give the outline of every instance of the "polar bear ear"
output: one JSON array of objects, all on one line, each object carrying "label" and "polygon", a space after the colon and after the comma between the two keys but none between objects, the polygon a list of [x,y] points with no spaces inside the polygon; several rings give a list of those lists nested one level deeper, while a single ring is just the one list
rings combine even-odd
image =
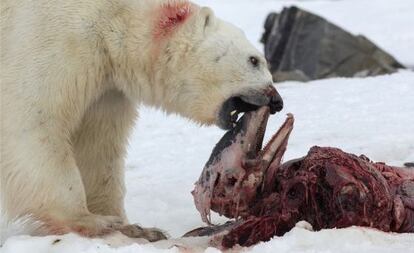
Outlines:
[{"label": "polar bear ear", "polygon": [[156,27],[154,33],[158,37],[163,37],[169,35],[176,30],[179,26],[183,24],[193,12],[193,6],[190,2],[184,1],[168,1],[161,6],[160,12]]},{"label": "polar bear ear", "polygon": [[205,32],[213,27],[214,27],[215,23],[215,17],[214,13],[211,9],[207,7],[203,7],[200,11],[200,14],[203,20],[204,20],[203,25]]}]

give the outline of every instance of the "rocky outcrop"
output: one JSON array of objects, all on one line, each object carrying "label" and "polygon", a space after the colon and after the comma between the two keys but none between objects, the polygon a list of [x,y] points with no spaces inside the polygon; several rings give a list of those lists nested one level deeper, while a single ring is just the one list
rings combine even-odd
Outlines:
[{"label": "rocky outcrop", "polygon": [[294,80],[304,81],[334,77],[359,77],[372,76],[391,73],[395,72],[398,68],[405,68],[395,58],[377,46],[367,38],[361,35],[355,36],[321,17],[296,7],[284,8],[280,14],[272,13],[268,16],[265,25],[265,32],[262,38],[262,42],[265,48],[265,55],[269,63],[275,81]]}]

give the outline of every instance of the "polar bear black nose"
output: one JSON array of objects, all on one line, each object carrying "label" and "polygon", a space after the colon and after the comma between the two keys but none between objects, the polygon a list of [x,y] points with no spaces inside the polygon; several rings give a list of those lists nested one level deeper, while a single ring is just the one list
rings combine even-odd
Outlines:
[{"label": "polar bear black nose", "polygon": [[282,97],[280,95],[274,87],[273,85],[269,85],[266,90],[266,95],[270,97],[270,101],[268,105],[270,108],[270,112],[273,114],[277,113],[275,112],[279,112],[283,109],[284,105]]},{"label": "polar bear black nose", "polygon": [[280,94],[276,92],[277,93],[273,96],[271,98],[269,105],[271,113],[273,114],[277,112],[279,112],[283,109],[284,105],[283,100],[280,95]]}]

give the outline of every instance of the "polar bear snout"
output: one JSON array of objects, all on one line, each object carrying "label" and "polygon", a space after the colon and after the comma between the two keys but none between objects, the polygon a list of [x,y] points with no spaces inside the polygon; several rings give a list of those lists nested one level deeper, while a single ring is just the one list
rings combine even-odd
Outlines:
[{"label": "polar bear snout", "polygon": [[264,106],[269,106],[271,114],[275,114],[277,112],[281,111],[283,108],[283,100],[282,98],[273,85],[268,85],[264,90],[258,91],[253,90],[248,92],[247,95],[241,95],[241,99],[246,102],[255,105],[259,107]]},{"label": "polar bear snout", "polygon": [[270,96],[271,98],[269,103],[270,111],[271,114],[275,114],[276,112],[280,112],[283,108],[284,107],[284,103],[282,98],[281,96],[273,86],[274,85],[271,85],[270,92],[271,95]]},{"label": "polar bear snout", "polygon": [[231,97],[224,102],[220,109],[218,117],[217,124],[221,129],[227,130],[231,129],[236,123],[238,119],[240,113],[242,113],[256,110],[263,106],[269,106],[271,113],[273,114],[282,110],[283,108],[283,99],[272,84],[263,89],[259,90],[253,89],[249,89],[245,91]]}]

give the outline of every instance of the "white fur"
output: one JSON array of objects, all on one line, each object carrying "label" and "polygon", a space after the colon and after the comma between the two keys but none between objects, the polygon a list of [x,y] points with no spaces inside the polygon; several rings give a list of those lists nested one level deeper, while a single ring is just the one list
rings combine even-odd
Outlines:
[{"label": "white fur", "polygon": [[[261,89],[271,82],[271,76],[261,55],[247,40],[241,31],[230,24],[216,18],[211,10],[192,5],[193,14],[170,35],[160,40],[154,39],[154,27],[160,15],[160,8],[166,4],[185,3],[185,1],[137,0],[2,0],[1,7],[1,198],[4,218],[9,219],[30,214],[43,221],[50,227],[50,233],[65,232],[81,228],[84,233],[93,235],[119,222],[127,223],[123,206],[124,189],[123,172],[125,148],[130,130],[137,116],[136,107],[140,103],[161,108],[170,113],[177,113],[202,124],[215,124],[219,107],[228,97],[248,89]],[[258,57],[262,63],[259,69],[252,68],[248,60],[251,55]]]},{"label": "white fur", "polygon": [[35,234],[39,235],[41,233],[43,225],[40,221],[34,219],[28,215],[28,216],[21,217],[17,219],[7,219],[0,215],[0,248],[10,236],[15,236],[25,234]]}]

